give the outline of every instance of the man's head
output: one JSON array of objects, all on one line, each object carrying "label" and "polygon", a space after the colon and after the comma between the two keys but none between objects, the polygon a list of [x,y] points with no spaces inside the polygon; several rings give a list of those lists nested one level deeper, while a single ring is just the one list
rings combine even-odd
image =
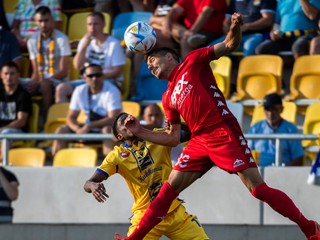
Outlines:
[{"label": "man's head", "polygon": [[19,75],[20,77],[18,65],[14,62],[10,61],[3,65],[3,66],[1,69],[1,76],[2,82],[5,87],[9,89],[15,89],[19,84]]},{"label": "man's head", "polygon": [[159,106],[155,103],[146,106],[143,113],[143,119],[147,125],[149,125],[152,129],[155,128],[161,128],[163,124],[163,114]]},{"label": "man's head", "polygon": [[96,93],[100,91],[102,87],[103,83],[103,74],[101,66],[96,64],[88,63],[90,64],[85,64],[83,71],[84,72],[83,76],[86,82],[89,86],[90,88],[92,93]]},{"label": "man's head", "polygon": [[263,105],[266,118],[267,122],[272,126],[275,127],[279,125],[282,119],[281,116],[280,116],[283,110],[282,100],[281,96],[276,93],[272,93],[265,96],[263,100]]},{"label": "man's head", "polygon": [[42,34],[50,35],[54,29],[54,20],[53,20],[50,8],[49,8],[45,6],[40,6],[40,7],[36,9],[34,16],[34,20],[37,25],[39,29]]},{"label": "man's head", "polygon": [[100,12],[91,12],[87,17],[87,32],[90,36],[95,37],[104,34],[105,20],[104,15]]},{"label": "man's head", "polygon": [[153,75],[159,79],[168,79],[172,71],[179,63],[179,57],[178,55],[173,49],[169,48],[155,48],[150,51],[150,52],[146,53],[145,58],[145,60],[147,64],[149,69]]},{"label": "man's head", "polygon": [[125,141],[127,140],[132,141],[139,138],[132,134],[130,130],[127,129],[124,124],[125,120],[129,114],[124,112],[122,113],[120,113],[116,118],[113,123],[112,130],[115,137],[120,141]]}]

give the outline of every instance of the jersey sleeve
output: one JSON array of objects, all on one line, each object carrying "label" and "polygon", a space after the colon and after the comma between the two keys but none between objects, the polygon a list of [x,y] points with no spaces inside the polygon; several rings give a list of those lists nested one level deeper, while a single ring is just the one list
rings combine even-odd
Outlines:
[{"label": "jersey sleeve", "polygon": [[113,150],[106,156],[102,163],[98,168],[99,169],[106,173],[110,176],[116,173],[117,173],[118,167],[119,152],[117,150]]}]

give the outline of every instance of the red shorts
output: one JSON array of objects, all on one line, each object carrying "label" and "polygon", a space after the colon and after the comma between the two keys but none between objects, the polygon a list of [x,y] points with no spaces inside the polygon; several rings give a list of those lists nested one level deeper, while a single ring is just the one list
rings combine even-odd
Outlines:
[{"label": "red shorts", "polygon": [[175,170],[187,172],[197,171],[204,172],[208,171],[213,165],[215,165],[222,169],[231,173],[235,173],[251,167],[257,167],[250,150],[247,145],[247,141],[244,136],[240,127],[236,119],[230,119],[218,124],[208,132],[193,136],[191,138],[183,152],[178,159],[174,167]]}]

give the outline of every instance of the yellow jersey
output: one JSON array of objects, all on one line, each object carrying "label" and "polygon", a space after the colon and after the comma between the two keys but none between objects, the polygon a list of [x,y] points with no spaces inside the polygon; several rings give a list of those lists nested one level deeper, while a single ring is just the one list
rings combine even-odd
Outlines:
[{"label": "yellow jersey", "polygon": [[[171,147],[158,145],[156,144],[140,140],[137,145],[129,146],[125,143],[123,143],[119,146],[115,146],[113,150],[106,156],[102,163],[98,168],[98,171],[101,171],[109,176],[118,173],[124,178],[134,199],[134,203],[132,209],[133,213],[138,210],[146,210],[152,200],[155,198],[164,182],[167,180],[172,169],[172,164],[170,155],[171,151]],[[168,212],[170,212],[181,204],[181,200],[176,199],[172,204]]]}]

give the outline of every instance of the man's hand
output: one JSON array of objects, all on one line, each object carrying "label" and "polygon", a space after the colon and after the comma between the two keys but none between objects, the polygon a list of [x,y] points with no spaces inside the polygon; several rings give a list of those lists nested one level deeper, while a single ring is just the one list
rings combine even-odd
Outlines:
[{"label": "man's hand", "polygon": [[239,26],[243,25],[243,20],[242,15],[238,13],[234,13],[231,18],[231,28],[236,27],[234,26]]},{"label": "man's hand", "polygon": [[139,133],[141,129],[141,126],[139,121],[131,115],[128,115],[124,122],[124,126],[134,134]]},{"label": "man's hand", "polygon": [[36,93],[40,85],[39,81],[38,81],[34,79],[32,79],[32,80],[28,82],[26,86],[26,90],[31,94],[32,94]]},{"label": "man's hand", "polygon": [[127,239],[127,238],[120,234],[116,232],[114,236],[114,239],[119,240],[123,240]]},{"label": "man's hand", "polygon": [[84,125],[78,129],[77,129],[76,133],[78,134],[82,134],[89,133],[90,129],[90,126],[87,124]]},{"label": "man's hand", "polygon": [[90,185],[91,192],[94,197],[97,201],[102,203],[106,201],[109,197],[103,184],[102,183],[98,183],[92,182]]},{"label": "man's hand", "polygon": [[84,47],[82,48],[87,48],[93,38],[91,34],[87,33],[86,33],[84,37],[85,40],[84,41],[82,46]]}]

